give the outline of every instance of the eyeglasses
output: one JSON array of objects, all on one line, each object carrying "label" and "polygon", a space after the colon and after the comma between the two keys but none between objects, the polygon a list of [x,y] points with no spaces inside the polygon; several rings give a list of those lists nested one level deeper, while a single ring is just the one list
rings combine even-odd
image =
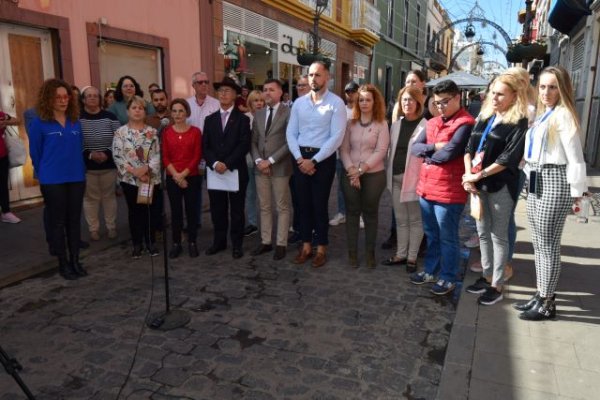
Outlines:
[{"label": "eyeglasses", "polygon": [[209,84],[209,80],[197,80],[192,83],[194,84]]},{"label": "eyeglasses", "polygon": [[402,98],[401,101],[403,103],[415,103],[416,101],[416,100],[410,97],[406,98]]},{"label": "eyeglasses", "polygon": [[56,95],[55,98],[56,101],[69,101],[71,97],[70,95]]},{"label": "eyeglasses", "polygon": [[434,106],[438,107],[439,108],[446,108],[451,100],[454,99],[455,96],[453,96],[439,101],[435,101],[433,102]]}]

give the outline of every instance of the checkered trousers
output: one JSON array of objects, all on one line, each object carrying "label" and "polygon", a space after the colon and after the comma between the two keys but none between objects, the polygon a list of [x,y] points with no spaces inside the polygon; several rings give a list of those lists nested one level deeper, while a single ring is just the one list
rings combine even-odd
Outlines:
[{"label": "checkered trousers", "polygon": [[544,165],[537,177],[537,194],[529,194],[527,198],[527,211],[529,224],[532,232],[532,239],[534,250],[537,288],[542,297],[549,297],[553,295],[556,289],[561,269],[560,248],[561,238],[566,219],[573,202],[570,193],[570,187],[566,178],[566,165]]}]

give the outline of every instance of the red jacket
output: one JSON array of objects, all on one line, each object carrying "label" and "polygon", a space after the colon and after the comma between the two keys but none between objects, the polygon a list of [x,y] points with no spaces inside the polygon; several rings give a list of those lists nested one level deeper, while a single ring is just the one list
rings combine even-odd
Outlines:
[{"label": "red jacket", "polygon": [[[462,185],[462,176],[464,173],[464,157],[458,157],[442,164],[432,164],[424,163],[421,169],[419,183],[417,187],[417,193],[426,200],[449,204],[464,204],[467,199],[467,194]],[[471,115],[461,108],[452,118],[444,122],[441,117],[436,117],[427,121],[426,134],[428,144],[440,142],[448,142],[459,128],[464,125],[469,125],[473,126],[475,122]]]}]

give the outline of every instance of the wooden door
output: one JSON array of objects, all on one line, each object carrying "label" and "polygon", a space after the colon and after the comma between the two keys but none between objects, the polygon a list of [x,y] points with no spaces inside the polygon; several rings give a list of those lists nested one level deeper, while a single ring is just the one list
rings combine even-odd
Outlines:
[{"label": "wooden door", "polygon": [[[35,105],[39,89],[44,80],[54,76],[54,65],[50,32],[43,30],[6,24],[0,24],[0,48],[3,54],[8,54],[0,63],[2,67],[0,74],[0,84],[3,89],[0,107],[12,115],[22,117],[25,110]],[[11,169],[10,194],[11,201],[25,200],[40,196],[38,181],[34,177],[34,172],[29,156],[23,167]],[[19,127],[19,133],[28,148],[28,138],[23,122]]]}]

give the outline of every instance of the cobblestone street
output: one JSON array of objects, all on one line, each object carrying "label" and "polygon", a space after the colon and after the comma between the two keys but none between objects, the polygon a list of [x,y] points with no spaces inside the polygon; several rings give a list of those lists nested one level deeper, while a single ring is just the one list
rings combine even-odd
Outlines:
[{"label": "cobblestone street", "polygon": [[[330,261],[323,269],[315,270],[308,264],[300,267],[290,263],[296,248],[289,246],[287,258],[281,262],[272,261],[271,254],[255,257],[248,255],[258,239],[254,236],[245,240],[246,256],[234,261],[229,251],[210,257],[202,255],[193,261],[185,255],[171,263],[171,303],[189,313],[192,321],[183,328],[165,332],[148,329],[144,323],[146,316],[164,309],[164,295],[162,255],[151,260],[149,256],[133,262],[126,242],[84,259],[91,276],[72,282],[63,281],[57,274],[31,279],[0,292],[0,344],[23,365],[22,378],[39,399],[115,399],[120,391],[123,399],[434,399],[455,311],[450,297],[434,298],[428,287],[411,286],[403,269],[379,266],[376,270],[353,269],[345,265],[345,230],[343,226],[331,229]],[[23,396],[11,376],[4,374],[0,376],[0,400],[19,399]],[[208,246],[208,231],[203,227],[200,246],[202,250]],[[380,241],[386,238],[388,220],[380,222]],[[378,257],[382,259],[391,252],[380,251]],[[389,208],[382,207],[382,214],[389,215]]]}]

